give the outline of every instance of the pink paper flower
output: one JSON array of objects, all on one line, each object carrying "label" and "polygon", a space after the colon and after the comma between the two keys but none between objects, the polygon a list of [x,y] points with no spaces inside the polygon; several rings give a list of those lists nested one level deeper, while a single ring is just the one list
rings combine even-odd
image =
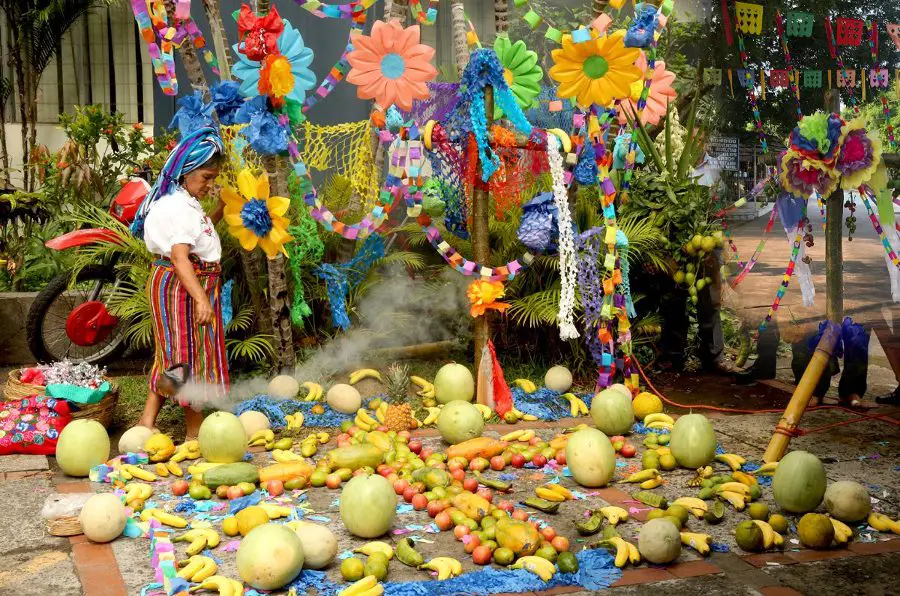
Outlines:
[{"label": "pink paper flower", "polygon": [[[643,124],[657,125],[666,114],[668,103],[674,103],[677,93],[673,86],[676,76],[673,72],[666,70],[664,61],[657,60],[645,108],[641,118]],[[620,102],[617,106],[619,123],[623,126],[627,121],[626,114],[633,118],[637,111],[637,103],[644,86],[644,76],[648,67],[646,58],[643,52],[635,64],[641,69],[642,77],[631,85],[631,94],[629,98]]]}]

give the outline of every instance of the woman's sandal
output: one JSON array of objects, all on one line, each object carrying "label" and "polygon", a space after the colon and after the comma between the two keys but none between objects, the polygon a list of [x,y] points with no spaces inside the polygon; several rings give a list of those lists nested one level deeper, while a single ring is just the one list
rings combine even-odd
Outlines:
[{"label": "woman's sandal", "polygon": [[838,405],[848,409],[862,411],[871,409],[873,406],[862,401],[856,396],[849,397],[843,397],[839,399]]}]

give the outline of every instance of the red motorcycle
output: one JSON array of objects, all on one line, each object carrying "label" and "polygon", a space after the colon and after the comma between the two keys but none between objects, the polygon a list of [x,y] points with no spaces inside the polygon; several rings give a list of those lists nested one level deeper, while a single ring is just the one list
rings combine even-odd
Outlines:
[{"label": "red motorcycle", "polygon": [[[127,348],[124,333],[129,324],[110,313],[107,305],[122,283],[116,273],[116,256],[108,261],[84,267],[73,285],[70,272],[65,272],[52,279],[36,297],[28,313],[26,327],[30,351],[39,362],[51,362],[66,358],[85,361],[95,364],[105,364],[121,356]],[[150,189],[148,182],[141,178],[132,178],[113,199],[109,211],[114,218],[127,226],[133,221],[140,205]],[[54,250],[63,250],[85,246],[99,242],[122,242],[118,232],[107,229],[88,228],[70,232],[46,242],[46,246]]]}]

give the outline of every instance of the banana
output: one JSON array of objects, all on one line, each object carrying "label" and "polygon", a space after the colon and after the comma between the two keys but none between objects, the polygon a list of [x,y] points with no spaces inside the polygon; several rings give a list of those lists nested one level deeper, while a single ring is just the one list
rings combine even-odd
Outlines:
[{"label": "banana", "polygon": [[269,519],[271,520],[290,516],[293,512],[293,508],[285,506],[274,505],[267,503],[261,503],[259,506],[265,511]]},{"label": "banana", "polygon": [[675,420],[670,416],[666,414],[662,413],[650,413],[643,419],[643,423],[646,427],[655,422],[663,422],[669,424],[674,425]]},{"label": "banana", "polygon": [[125,489],[126,491],[125,500],[127,505],[133,509],[138,510],[142,508],[144,503],[153,493],[153,489],[150,485],[132,482],[127,484]]},{"label": "banana", "polygon": [[659,487],[663,484],[663,479],[660,475],[656,477],[643,482],[639,485],[641,489],[647,490]]},{"label": "banana", "polygon": [[165,463],[161,462],[157,462],[154,467],[157,476],[161,477],[165,477],[169,476],[169,472],[168,468]]},{"label": "banana", "polygon": [[203,568],[203,561],[204,557],[198,556],[194,556],[189,559],[178,563],[178,566],[183,568],[176,574],[183,579],[189,579]]},{"label": "banana", "polygon": [[205,579],[197,586],[190,589],[190,592],[203,591],[214,591],[218,592],[219,596],[239,596],[243,594],[244,589],[242,584],[236,580],[231,579],[220,575],[213,575]]},{"label": "banana", "polygon": [[629,547],[629,543],[619,536],[614,536],[608,541],[616,547],[616,552],[614,564],[618,569],[623,567],[631,560],[631,550]]},{"label": "banana", "polygon": [[509,442],[518,440],[525,432],[524,430],[518,430],[505,434],[499,440]]},{"label": "banana", "polygon": [[519,558],[514,564],[510,566],[510,569],[525,569],[535,574],[544,581],[549,581],[555,573],[556,569],[555,565],[547,559],[535,556],[525,556]]},{"label": "banana", "polygon": [[156,475],[141,468],[140,466],[128,464],[123,464],[121,468],[133,477],[142,480],[149,482],[155,482],[158,478]]},{"label": "banana", "polygon": [[273,459],[279,463],[287,463],[304,461],[304,458],[293,451],[285,450],[274,449],[272,452]]},{"label": "banana", "polygon": [[750,487],[758,483],[755,477],[747,473],[737,470],[732,472],[732,478],[736,481],[746,485],[746,486]]},{"label": "banana", "polygon": [[157,519],[161,524],[176,528],[185,528],[188,522],[183,518],[166,512],[160,509],[154,508],[141,511],[141,521],[148,521],[152,518]]},{"label": "banana", "polygon": [[750,488],[746,485],[739,482],[728,482],[717,485],[715,490],[719,492],[730,492],[740,494],[746,497],[750,496]]},{"label": "banana", "polygon": [[768,549],[776,545],[776,540],[775,535],[777,534],[774,530],[768,523],[761,520],[752,520],[761,530],[764,537],[764,541],[763,545],[764,549]]},{"label": "banana", "polygon": [[830,518],[834,529],[834,539],[839,544],[846,544],[853,536],[853,532],[851,528],[842,522],[833,518]]},{"label": "banana", "polygon": [[331,438],[328,432],[321,431],[315,435],[317,439],[320,444],[327,444]]},{"label": "banana", "polygon": [[422,423],[425,426],[435,424],[441,412],[441,408],[437,407],[427,407],[428,414]]},{"label": "banana", "polygon": [[179,577],[195,582],[202,582],[208,579],[216,573],[218,566],[212,558],[204,556],[194,555],[189,558],[186,562],[186,566],[178,573]]},{"label": "banana", "polygon": [[519,436],[518,441],[521,442],[528,442],[532,440],[536,435],[536,430],[530,429],[523,432],[523,434]]},{"label": "banana", "polygon": [[371,541],[353,550],[353,552],[370,556],[375,553],[380,553],[387,557],[388,561],[392,559],[394,555],[394,548],[389,544],[382,541]]},{"label": "banana", "polygon": [[[457,576],[462,573],[462,567],[459,561],[450,557],[437,557],[418,567],[420,569],[430,570],[438,572],[438,580],[442,580]],[[545,560],[548,564],[550,562]]]},{"label": "banana", "polygon": [[214,549],[220,542],[220,537],[216,531],[211,528],[201,528],[191,530],[174,539],[174,541],[189,541],[191,543],[186,550],[186,555],[193,556],[198,554],[207,548]]},{"label": "banana", "polygon": [[248,446],[264,446],[268,443],[273,442],[275,437],[274,432],[270,429],[262,429],[255,432],[250,438],[248,442]]},{"label": "banana", "polygon": [[718,497],[729,502],[737,511],[743,511],[746,505],[746,500],[744,495],[728,491],[723,491],[718,493]]},{"label": "banana", "polygon": [[746,463],[746,459],[736,454],[726,453],[716,455],[715,458],[716,462],[724,463],[730,467],[734,471],[740,470],[743,464]]},{"label": "banana", "polygon": [[362,430],[369,431],[373,430],[375,427],[370,425],[357,415],[354,420],[354,425]]},{"label": "banana", "polygon": [[170,460],[166,465],[169,472],[173,475],[177,477],[183,477],[183,471],[180,465],[176,462]]},{"label": "banana", "polygon": [[566,500],[564,496],[546,487],[542,486],[537,486],[534,491],[537,496],[548,501],[555,502],[562,502]]},{"label": "banana", "polygon": [[522,420],[525,415],[524,413],[514,407],[511,410],[516,417],[517,419]]},{"label": "banana", "polygon": [[383,382],[380,372],[374,369],[361,369],[354,371],[350,374],[349,383],[350,385],[354,385],[366,378],[372,378],[376,379],[380,382]]},{"label": "banana", "polygon": [[321,385],[317,383],[310,381],[305,382],[300,385],[308,390],[306,397],[305,395],[304,401],[316,401],[320,400],[323,394],[323,389]]},{"label": "banana", "polygon": [[287,427],[288,430],[301,428],[303,424],[305,418],[302,412],[299,411],[292,414],[285,416],[285,420],[288,422]]},{"label": "banana", "polygon": [[532,414],[526,414],[528,413],[524,414],[523,413],[522,420],[527,421],[537,421],[538,417]]},{"label": "banana", "polygon": [[589,411],[584,401],[572,393],[563,393],[560,397],[569,401],[570,409],[570,417],[575,417],[588,414]]},{"label": "banana", "polygon": [[629,542],[626,542],[629,552],[629,561],[632,565],[636,565],[640,562],[641,558],[639,551],[637,546]]},{"label": "banana", "polygon": [[661,421],[657,421],[644,425],[648,428],[655,430],[665,430],[672,431],[675,426],[671,423]]},{"label": "banana", "polygon": [[763,465],[758,469],[754,471],[750,472],[750,474],[758,476],[769,476],[773,475],[778,466],[778,462],[771,462]]},{"label": "banana", "polygon": [[610,525],[615,526],[619,523],[627,520],[629,517],[627,510],[616,506],[607,506],[599,509],[600,513],[604,516]]},{"label": "banana", "polygon": [[361,419],[365,424],[373,428],[380,426],[380,421],[372,417],[364,408],[360,408],[357,412],[357,419]]},{"label": "banana", "polygon": [[381,402],[375,411],[376,419],[382,424],[384,424],[385,419],[389,404],[388,402]]},{"label": "banana", "polygon": [[679,505],[686,508],[698,518],[703,518],[708,509],[706,502],[701,499],[694,497],[681,497],[669,504],[672,505]]},{"label": "banana", "polygon": [[358,596],[376,587],[379,583],[375,575],[368,575],[357,581],[338,593],[338,596]]},{"label": "banana", "polygon": [[571,491],[559,484],[555,484],[551,483],[544,486],[562,496],[567,500],[574,500],[575,498],[574,494]]},{"label": "banana", "polygon": [[202,475],[205,471],[223,464],[218,463],[206,462],[200,462],[202,463],[195,464],[188,467],[188,473],[194,476]]},{"label": "banana", "polygon": [[412,383],[416,385],[422,389],[426,389],[433,386],[431,382],[419,376],[411,375],[409,378]]},{"label": "banana", "polygon": [[892,520],[887,516],[881,513],[871,512],[867,520],[868,525],[880,532],[892,532],[896,534],[900,534],[900,521],[896,521]]},{"label": "banana", "polygon": [[416,394],[427,399],[434,399],[436,395],[436,390],[433,384],[429,386],[422,390]]},{"label": "banana", "polygon": [[512,383],[522,389],[526,393],[534,393],[537,389],[536,385],[531,380],[522,378],[517,378]]},{"label": "banana", "polygon": [[707,555],[710,551],[711,537],[709,534],[705,534],[689,532],[681,532],[680,535],[682,544],[693,548],[702,555]]},{"label": "banana", "polygon": [[493,415],[493,410],[488,406],[484,404],[473,404],[478,409],[482,416],[485,421],[489,420]]},{"label": "banana", "polygon": [[629,483],[638,483],[657,478],[660,474],[658,470],[654,468],[650,468],[632,474],[620,482]]}]

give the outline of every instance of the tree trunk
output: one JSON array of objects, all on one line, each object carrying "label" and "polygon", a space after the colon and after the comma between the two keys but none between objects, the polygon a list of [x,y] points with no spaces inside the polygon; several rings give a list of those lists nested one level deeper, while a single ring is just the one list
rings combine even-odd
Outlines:
[{"label": "tree trunk", "polygon": [[389,9],[389,20],[393,20],[395,19],[399,21],[401,25],[405,26],[407,18],[409,12],[408,5],[409,0],[393,0]]},{"label": "tree trunk", "polygon": [[468,46],[466,42],[466,36],[467,30],[464,6],[462,0],[451,0],[452,34],[456,65],[461,76],[469,60],[469,55]]},{"label": "tree trunk", "polygon": [[[294,367],[295,359],[290,311],[291,307],[291,297],[286,272],[285,259],[283,255],[279,255],[274,259],[268,259],[268,282],[269,294],[268,298],[271,316],[273,340],[276,354],[275,367],[280,373]],[[265,161],[266,170],[274,173],[272,180],[272,194],[276,196],[288,196],[286,173],[283,162],[279,162],[273,157],[267,157]]]},{"label": "tree trunk", "polygon": [[604,13],[606,8],[608,4],[608,0],[593,0],[593,7],[592,5],[593,15],[595,18],[599,16]]},{"label": "tree trunk", "polygon": [[216,55],[220,71],[220,80],[231,80],[230,65],[230,58],[228,53],[227,38],[221,13],[220,0],[203,0],[205,11],[210,27]]},{"label": "tree trunk", "polygon": [[499,34],[508,32],[509,26],[508,0],[494,0],[495,32]]},{"label": "tree trunk", "polygon": [[[179,49],[190,84],[194,91],[200,90],[205,101],[209,99],[208,89],[206,80],[198,54],[191,40],[186,38]],[[164,4],[169,18],[169,23],[174,23],[175,5],[175,0],[164,0]]]},{"label": "tree trunk", "polygon": [[15,73],[18,94],[23,158],[23,188],[29,190],[29,172],[27,166],[28,152],[28,126],[29,120],[27,102],[27,86],[22,54],[24,50],[24,36],[20,30],[16,36],[19,41],[13,42],[13,31],[10,23],[10,34],[8,38],[8,47],[10,54],[9,60]]}]

